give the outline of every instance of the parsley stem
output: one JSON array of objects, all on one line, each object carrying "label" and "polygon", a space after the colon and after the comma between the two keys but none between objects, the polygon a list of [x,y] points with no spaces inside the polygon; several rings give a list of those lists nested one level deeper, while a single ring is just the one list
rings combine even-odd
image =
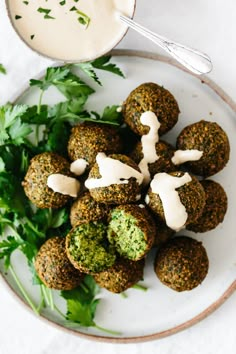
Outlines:
[{"label": "parsley stem", "polygon": [[41,89],[40,96],[39,95],[39,100],[37,108],[37,114],[40,114],[41,112],[42,98],[43,98],[44,90]]},{"label": "parsley stem", "polygon": [[39,315],[39,312],[35,305],[33,303],[29,296],[25,290],[16,274],[12,265],[11,266],[10,264],[9,269],[20,291],[29,305],[35,313],[35,314]]},{"label": "parsley stem", "polygon": [[43,307],[45,307],[45,300],[43,294],[42,286],[40,285],[41,300],[40,303],[37,308],[38,312],[40,313]]},{"label": "parsley stem", "polygon": [[94,324],[94,327],[99,330],[105,332],[109,334],[114,335],[120,336],[122,333],[117,331],[110,330],[102,327],[96,324]]},{"label": "parsley stem", "polygon": [[138,284],[135,284],[131,287],[137,290],[146,291],[148,290],[148,288],[142,285]]},{"label": "parsley stem", "polygon": [[57,313],[58,311],[58,315],[59,313],[66,321],[66,317],[54,303],[54,308]]},{"label": "parsley stem", "polygon": [[54,310],[55,305],[54,304],[52,293],[51,289],[48,289],[45,285],[41,285],[42,292],[46,303],[51,309],[52,310]]}]

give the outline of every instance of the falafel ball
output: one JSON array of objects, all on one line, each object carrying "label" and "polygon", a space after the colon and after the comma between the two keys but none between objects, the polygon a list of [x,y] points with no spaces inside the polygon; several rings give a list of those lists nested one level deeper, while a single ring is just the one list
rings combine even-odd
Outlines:
[{"label": "falafel ball", "polygon": [[[127,181],[124,175],[124,183],[115,184],[111,184],[108,186],[101,187],[97,187],[89,189],[91,195],[98,203],[113,204],[117,205],[124,204],[133,203],[141,198],[140,192],[141,190],[141,186],[135,177],[131,177]],[[118,160],[124,164],[130,167],[141,174],[140,170],[137,164],[131,159],[125,155],[117,154],[113,154],[108,156],[108,158]],[[99,170],[99,164],[96,162],[90,171],[88,179],[85,183],[85,186],[88,187],[87,182],[91,179],[99,179],[102,177]],[[111,175],[112,171],[107,169],[107,174]],[[120,180],[122,180],[122,176],[120,176]]]},{"label": "falafel ball", "polygon": [[206,251],[201,242],[185,236],[179,236],[181,237],[172,238],[159,249],[156,256],[154,266],[154,271],[161,282],[165,285],[179,292],[184,291],[191,290],[201,284],[208,272],[209,262]]},{"label": "falafel ball", "polygon": [[70,137],[68,143],[68,152],[69,158],[73,161],[81,158],[87,161],[88,163],[87,169],[90,169],[95,162],[97,153],[102,152],[107,154],[116,153],[121,153],[123,145],[118,130],[110,125],[102,124],[91,123],[85,122],[77,125],[72,128]]},{"label": "falafel ball", "polygon": [[[203,211],[205,204],[205,193],[203,187],[195,176],[190,175],[191,181],[187,183],[176,189],[179,195],[180,201],[185,208],[187,213],[187,219],[185,225],[194,222],[199,218]],[[159,194],[153,192],[152,187],[150,187],[146,198],[146,202],[152,211],[160,217],[166,224],[165,214],[162,201]],[[171,172],[169,175],[176,177],[182,177],[185,173],[181,171],[177,171],[175,172]]]},{"label": "falafel ball", "polygon": [[55,153],[49,152],[45,152],[35,156],[31,159],[29,167],[23,182],[22,183],[26,195],[30,200],[34,204],[39,208],[59,208],[66,204],[70,197],[69,195],[65,195],[55,192],[50,188],[48,187],[47,182],[48,177],[52,174],[62,174],[67,176],[71,176],[70,165],[68,161],[63,157]]},{"label": "falafel ball", "polygon": [[109,213],[111,208],[109,205],[96,202],[91,196],[89,192],[85,192],[75,200],[71,207],[70,212],[70,217],[71,225],[74,226],[78,224],[87,223],[91,221],[95,221],[103,219],[107,219]]},{"label": "falafel ball", "polygon": [[153,219],[154,219],[156,226],[156,235],[154,240],[153,247],[158,247],[166,242],[172,237],[174,236],[175,232],[175,231],[168,227],[164,221],[159,217],[156,215],[154,215]]},{"label": "falafel ball", "polygon": [[52,288],[58,290],[70,290],[77,287],[83,279],[84,275],[79,271],[73,267],[66,254],[65,243],[65,238],[56,236],[47,240],[41,247],[36,257],[35,262],[35,268],[38,275],[41,280],[48,288]]},{"label": "falafel ball", "polygon": [[133,261],[137,261],[143,258],[148,252],[151,248],[153,244],[155,237],[156,231],[155,227],[155,223],[151,215],[146,208],[142,208],[137,205],[128,204],[130,205],[121,205],[113,209],[110,214],[110,219],[108,227],[108,238],[110,242],[115,248],[119,255],[125,258],[129,259]]},{"label": "falafel ball", "polygon": [[106,270],[102,272],[93,275],[96,282],[99,286],[106,289],[111,292],[116,293],[120,293],[126,290],[131,287],[139,281],[143,279],[143,274],[145,262],[144,258],[140,260],[135,262],[124,258],[120,258],[116,260],[114,265]]},{"label": "falafel ball", "polygon": [[192,149],[196,149],[203,152],[202,156],[199,160],[186,163],[187,168],[194,174],[206,177],[212,176],[223,169],[227,163],[229,159],[230,149],[229,141],[227,136],[225,132],[216,122],[211,122],[202,120],[198,122],[190,125],[189,125],[182,130],[177,139],[177,148],[183,150]]},{"label": "falafel ball", "polygon": [[[151,177],[153,177],[156,173],[163,172],[171,172],[176,171],[177,167],[177,166],[173,164],[172,160],[171,160],[173,156],[175,151],[174,147],[170,144],[162,140],[155,144],[156,152],[158,158],[155,162],[151,163],[148,164],[148,169]],[[140,163],[140,162],[143,158],[144,157],[142,149],[142,143],[138,142],[131,153],[130,154],[131,159],[138,164]]]},{"label": "falafel ball", "polygon": [[214,181],[210,180],[204,180],[200,182],[204,189],[206,197],[206,203],[201,216],[193,223],[187,225],[187,229],[196,232],[204,232],[209,231],[217,227],[221,223],[223,222],[227,209],[227,196],[222,186],[218,183]]},{"label": "falafel ball", "polygon": [[107,239],[107,226],[103,223],[99,221],[94,221],[96,222],[91,222],[77,225],[67,234],[66,239],[66,252],[69,259],[75,268],[86,274],[91,274],[95,273],[100,272],[110,267],[115,263],[116,257],[114,247],[110,245]]},{"label": "falafel ball", "polygon": [[141,114],[147,111],[151,111],[155,113],[160,124],[159,134],[162,135],[168,131],[177,123],[180,110],[179,109],[178,104],[173,95],[166,89],[158,84],[149,82],[142,84],[133,90],[129,95],[123,104],[122,111],[124,118],[125,123],[138,135],[144,135],[148,133],[150,128],[142,124],[140,121]]}]

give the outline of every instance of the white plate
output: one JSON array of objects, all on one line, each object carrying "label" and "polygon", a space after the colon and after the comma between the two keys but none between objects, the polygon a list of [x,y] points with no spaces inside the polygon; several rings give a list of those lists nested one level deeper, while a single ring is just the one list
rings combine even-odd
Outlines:
[{"label": "white plate", "polygon": [[[144,82],[155,82],[170,90],[178,101],[181,112],[178,123],[174,129],[164,137],[173,144],[178,134],[184,126],[202,119],[218,122],[229,136],[231,148],[231,155],[230,160],[225,169],[211,178],[221,183],[228,196],[228,210],[224,222],[213,231],[202,234],[195,234],[187,231],[181,232],[202,241],[208,253],[210,265],[208,275],[202,284],[190,292],[178,293],[161,284],[155,275],[153,269],[153,253],[149,255],[145,269],[144,284],[148,287],[148,291],[144,292],[131,289],[127,291],[128,298],[124,299],[120,295],[112,294],[105,290],[100,293],[101,302],[98,306],[95,320],[100,326],[122,332],[122,336],[105,336],[100,332],[92,328],[67,329],[68,331],[97,340],[120,342],[142,341],[160,338],[177,332],[192,325],[205,317],[216,309],[236,288],[236,221],[234,207],[236,196],[235,180],[236,156],[236,121],[235,117],[236,107],[234,102],[215,84],[206,77],[196,77],[176,65],[171,59],[142,52],[122,51],[115,51],[113,59],[126,74],[126,80],[105,72],[99,72],[104,87],[95,86],[97,93],[90,98],[89,108],[100,112],[105,105],[118,104],[124,100],[133,88]],[[35,302],[39,301],[39,287],[31,285],[31,277],[24,258],[20,253],[16,253],[13,258],[13,263],[20,279],[30,295]],[[32,89],[21,95],[20,101],[30,104],[36,103],[38,99],[38,90]],[[59,316],[49,310],[44,311],[41,317],[65,329],[64,325]],[[44,102],[52,104],[63,98],[56,90],[50,88],[45,94]],[[2,262],[0,264],[0,270],[6,282],[19,298],[22,298],[10,274],[4,274]],[[59,307],[65,311],[65,303],[55,291],[55,298]]]}]

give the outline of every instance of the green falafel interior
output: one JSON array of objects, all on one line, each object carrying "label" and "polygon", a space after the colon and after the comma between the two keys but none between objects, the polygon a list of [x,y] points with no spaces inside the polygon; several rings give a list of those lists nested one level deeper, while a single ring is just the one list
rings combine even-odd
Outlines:
[{"label": "green falafel interior", "polygon": [[104,223],[100,222],[91,222],[75,226],[66,237],[66,245],[67,255],[74,267],[82,271],[82,272],[90,274],[99,272],[113,265],[115,261],[116,257],[113,247],[108,243],[107,238],[107,227]]}]

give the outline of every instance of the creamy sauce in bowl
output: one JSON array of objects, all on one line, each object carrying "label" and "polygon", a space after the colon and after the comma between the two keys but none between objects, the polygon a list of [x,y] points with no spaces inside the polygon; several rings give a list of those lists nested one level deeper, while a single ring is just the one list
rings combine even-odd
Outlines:
[{"label": "creamy sauce in bowl", "polygon": [[10,18],[15,29],[21,38],[34,50],[43,55],[57,60],[68,61],[85,61],[94,59],[108,52],[119,43],[127,31],[127,26],[118,19],[117,13],[122,13],[132,18],[135,7],[135,0],[81,0],[77,1],[73,0],[30,0],[26,1],[20,0],[6,0]]}]

